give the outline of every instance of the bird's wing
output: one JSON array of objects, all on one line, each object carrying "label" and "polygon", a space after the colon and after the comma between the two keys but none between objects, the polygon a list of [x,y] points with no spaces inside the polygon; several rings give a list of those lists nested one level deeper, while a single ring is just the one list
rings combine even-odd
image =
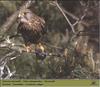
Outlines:
[{"label": "bird's wing", "polygon": [[35,30],[36,31],[40,31],[44,28],[45,22],[43,18],[39,18],[41,17],[35,15],[35,17],[34,15],[30,21],[29,19],[29,25],[31,28],[32,30],[33,28],[33,32]]}]

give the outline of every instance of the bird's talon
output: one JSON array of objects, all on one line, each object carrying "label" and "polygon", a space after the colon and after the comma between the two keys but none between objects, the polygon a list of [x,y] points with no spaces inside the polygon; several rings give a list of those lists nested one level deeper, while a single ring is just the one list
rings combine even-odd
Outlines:
[{"label": "bird's talon", "polygon": [[32,52],[32,50],[30,46],[26,46],[24,43],[23,45],[25,49],[24,51],[28,52],[26,53]]}]

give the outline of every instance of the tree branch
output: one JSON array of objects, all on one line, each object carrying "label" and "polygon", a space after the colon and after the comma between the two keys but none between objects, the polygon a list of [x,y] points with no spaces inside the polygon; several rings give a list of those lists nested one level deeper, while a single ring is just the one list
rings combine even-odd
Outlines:
[{"label": "tree branch", "polygon": [[25,2],[26,3],[19,8],[21,9],[17,11],[10,16],[6,22],[2,25],[0,30],[1,34],[1,36],[5,34],[4,33],[8,31],[15,22],[16,22],[18,13],[22,10],[27,8],[31,5],[32,1],[30,0],[29,0]]},{"label": "tree branch", "polygon": [[74,27],[73,26],[68,18],[65,14],[63,10],[59,5],[57,1],[54,2],[57,7],[63,15],[70,26],[73,32],[74,34],[75,32]]}]

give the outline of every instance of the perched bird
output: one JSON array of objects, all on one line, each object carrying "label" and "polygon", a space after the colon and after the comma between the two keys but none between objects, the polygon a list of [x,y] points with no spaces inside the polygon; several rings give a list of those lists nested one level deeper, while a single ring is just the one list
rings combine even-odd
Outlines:
[{"label": "perched bird", "polygon": [[31,51],[31,44],[36,44],[37,46],[40,42],[41,44],[41,39],[43,35],[44,35],[46,30],[45,31],[44,25],[45,27],[45,22],[43,18],[40,17],[33,13],[32,12],[31,10],[27,9],[24,10],[20,12],[19,13],[18,17],[19,23],[17,30],[17,32],[21,34],[25,43],[26,51],[29,52]]}]

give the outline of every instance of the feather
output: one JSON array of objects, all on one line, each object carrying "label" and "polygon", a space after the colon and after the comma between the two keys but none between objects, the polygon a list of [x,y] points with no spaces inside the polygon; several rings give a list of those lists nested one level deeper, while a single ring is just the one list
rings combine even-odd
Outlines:
[{"label": "feather", "polygon": [[25,42],[25,44],[30,43],[32,44],[39,43],[43,34],[44,34],[45,28],[44,29],[45,23],[44,19],[34,14],[29,10],[28,12],[28,10],[22,13],[23,14],[25,15],[19,17],[22,17],[20,18],[20,22],[18,27],[17,30],[19,34],[20,32]]}]

